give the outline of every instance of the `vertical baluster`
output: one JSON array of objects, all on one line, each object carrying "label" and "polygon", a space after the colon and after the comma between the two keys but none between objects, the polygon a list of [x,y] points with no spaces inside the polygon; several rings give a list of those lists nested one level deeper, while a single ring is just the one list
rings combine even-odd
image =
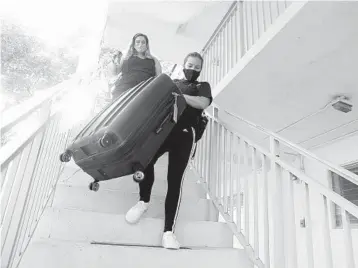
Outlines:
[{"label": "vertical baluster", "polygon": [[246,42],[246,51],[248,51],[251,47],[251,34],[250,21],[249,4],[251,2],[248,2],[244,1],[244,6],[245,24]]},{"label": "vertical baluster", "polygon": [[[249,216],[250,216],[249,211],[249,193],[248,176],[244,177],[244,197],[245,217],[245,233],[247,244],[248,246],[250,243],[250,239]],[[244,145],[244,152],[245,166],[248,167],[249,165],[248,148],[249,150],[247,142],[245,140]]]},{"label": "vertical baluster", "polygon": [[217,166],[217,170],[215,182],[216,196],[218,202],[219,200],[219,185],[220,173],[221,171],[220,166],[221,162],[220,161],[221,157],[220,146],[220,126],[218,122],[216,122],[217,130],[217,137],[216,135],[217,143],[217,160],[216,164]]},{"label": "vertical baluster", "polygon": [[261,12],[260,11],[260,6],[258,1],[260,0],[256,0],[256,10],[257,26],[257,35],[258,39],[261,37],[263,25],[261,22],[260,17]]},{"label": "vertical baluster", "polygon": [[259,224],[258,226],[259,221],[258,200],[258,189],[257,168],[257,161],[256,163],[257,158],[257,154],[256,150],[253,146],[252,149],[252,156],[251,154],[252,160],[253,180],[253,189],[254,209],[254,252],[256,259],[259,259]]},{"label": "vertical baluster", "polygon": [[252,32],[252,44],[253,46],[256,42],[258,38],[257,34],[257,30],[258,24],[257,26],[257,21],[256,17],[257,17],[256,11],[256,7],[255,7],[257,3],[256,0],[252,1],[250,1],[250,12],[251,16]]},{"label": "vertical baluster", "polygon": [[239,7],[238,11],[239,13],[239,17],[237,21],[238,29],[239,32],[237,36],[239,44],[240,44],[240,54],[237,60],[237,61],[244,56],[247,50],[246,37],[245,22],[244,5],[243,1],[240,1],[239,3]]},{"label": "vertical baluster", "polygon": [[220,56],[219,43],[219,33],[215,38],[215,76],[213,89],[217,84],[219,79],[219,60]]},{"label": "vertical baluster", "polygon": [[218,136],[218,128],[216,120],[217,120],[218,116],[218,109],[214,107],[213,112],[213,117],[214,118],[210,119],[211,123],[211,138],[212,136],[211,143],[211,152],[210,156],[211,162],[210,168],[211,166],[210,175],[210,188],[212,197],[215,201],[216,197],[217,188],[216,186],[218,170],[218,144],[217,140]]},{"label": "vertical baluster", "polygon": [[236,152],[236,142],[234,142],[234,133],[230,132],[230,188],[229,186],[230,192],[229,194],[230,198],[230,219],[232,223],[234,220],[234,183],[235,171],[234,156]]},{"label": "vertical baluster", "polygon": [[41,182],[40,192],[39,194],[38,201],[36,206],[37,210],[35,216],[36,220],[36,224],[38,222],[42,207],[43,207],[43,199],[46,191],[47,183],[47,178],[50,177],[51,169],[50,161],[51,159],[51,154],[55,148],[56,144],[55,140],[56,130],[56,123],[53,119],[52,121],[51,128],[51,133],[47,148],[46,149],[46,158],[45,162],[43,166],[44,170],[42,168],[38,178]]},{"label": "vertical baluster", "polygon": [[253,15],[253,2],[251,1],[247,2],[245,3],[247,3],[247,7],[248,23],[248,32],[250,37],[249,41],[250,39],[249,45],[251,49],[252,46],[255,42],[254,32]]},{"label": "vertical baluster", "polygon": [[212,59],[211,54],[212,56],[212,42],[209,47],[207,49],[208,56],[206,61],[207,67],[206,66],[207,71],[207,75],[205,81],[207,81],[211,86],[212,84],[212,78],[211,73],[212,63]]},{"label": "vertical baluster", "polygon": [[229,28],[229,52],[230,50],[229,57],[229,70],[230,70],[234,67],[235,63],[235,58],[236,44],[234,38],[234,23],[235,13],[234,11],[231,15],[229,23],[230,27]]},{"label": "vertical baluster", "polygon": [[[48,177],[46,177],[45,182],[44,194],[42,198],[41,205],[41,210],[40,215],[42,213],[42,209],[44,209],[48,200],[49,195],[51,191],[50,188],[51,190],[52,183],[56,176],[57,168],[56,168],[60,162],[58,161],[57,161],[59,153],[59,148],[61,141],[59,133],[58,135],[59,123],[60,122],[57,117],[56,122],[55,130],[55,134],[54,138],[52,142],[53,143],[55,144],[51,152],[50,158],[50,162],[51,168],[48,173]],[[56,161],[55,164],[54,163],[53,165],[54,161]]]},{"label": "vertical baluster", "polygon": [[304,187],[305,203],[304,201],[305,206],[306,218],[305,216],[306,226],[306,239],[307,259],[308,263],[307,267],[310,268],[314,268],[313,249],[312,230],[312,225],[310,207],[310,197],[309,188],[307,183],[304,183]]},{"label": "vertical baluster", "polygon": [[243,19],[244,35],[245,49],[245,53],[250,49],[249,40],[249,32],[248,19],[247,6],[247,2],[245,1],[241,2],[243,3],[242,7],[243,7],[242,11],[243,15]]},{"label": "vertical baluster", "polygon": [[271,161],[273,173],[274,179],[275,177],[276,186],[273,197],[273,203],[274,215],[273,219],[274,229],[274,267],[285,267],[284,237],[283,234],[284,227],[283,224],[283,218],[282,187],[282,168],[273,160],[277,157],[279,157],[279,142],[272,137],[270,137],[270,145]]},{"label": "vertical baluster", "polygon": [[268,178],[266,161],[266,157],[263,153],[261,156],[262,168],[263,191],[263,197],[262,201],[264,216],[264,249],[265,253],[264,256],[264,260],[265,268],[270,268],[270,241],[269,236],[270,238],[269,231],[269,221],[268,204],[269,200],[268,199]]},{"label": "vertical baluster", "polygon": [[200,143],[197,143],[198,148],[197,149],[197,153],[199,153],[199,167],[200,175],[203,179],[204,175],[203,171],[204,167],[204,156],[205,158],[204,151],[204,145],[202,141],[198,142]]},{"label": "vertical baluster", "polygon": [[266,32],[267,28],[267,17],[266,12],[265,1],[263,0],[261,0],[262,15],[263,17],[263,32]]},{"label": "vertical baluster", "polygon": [[20,179],[19,180],[18,187],[14,193],[15,195],[13,200],[14,202],[10,212],[11,215],[9,223],[9,229],[5,228],[6,232],[4,242],[7,241],[9,246],[5,247],[3,246],[2,258],[4,257],[5,260],[9,260],[9,267],[11,267],[15,257],[16,249],[18,244],[20,231],[22,227],[24,219],[24,215],[29,189],[31,186],[33,176],[32,175],[32,171],[38,159],[37,157],[32,157],[34,152],[36,155],[40,144],[41,140],[34,138],[26,147],[24,150],[25,152],[29,148],[28,152],[23,155],[27,156],[20,160],[19,170],[18,174]]},{"label": "vertical baluster", "polygon": [[225,168],[224,175],[224,181],[223,186],[224,192],[223,190],[224,202],[224,210],[226,214],[228,211],[228,190],[227,192],[228,185],[229,175],[230,177],[228,166],[228,159],[229,145],[230,147],[228,140],[228,131],[225,127],[224,129],[224,149],[225,147],[224,154],[224,170]]},{"label": "vertical baluster", "polygon": [[276,18],[280,16],[280,5],[279,0],[276,0],[277,15],[277,17]]},{"label": "vertical baluster", "polygon": [[208,124],[207,131],[206,129],[207,135],[207,143],[208,153],[207,170],[206,177],[207,177],[209,181],[209,179],[211,171],[211,164],[212,146],[213,137],[212,128],[212,120],[209,119]]},{"label": "vertical baluster", "polygon": [[288,240],[287,238],[288,246],[288,263],[287,267],[297,268],[297,256],[296,235],[295,216],[294,195],[293,186],[293,182],[294,176],[290,173],[288,173],[288,186],[287,197],[288,195],[287,202],[287,221],[288,221],[286,226],[288,231]]},{"label": "vertical baluster", "polygon": [[236,179],[237,187],[236,191],[237,195],[237,228],[239,233],[241,233],[241,205],[242,207],[241,200],[241,158],[242,150],[243,146],[242,141],[238,136],[237,138],[237,147],[235,151],[237,152],[237,170]]},{"label": "vertical baluster", "polygon": [[213,49],[215,49],[214,44],[214,39],[211,43],[210,48],[210,60],[209,77],[209,81],[212,88],[214,87],[214,67],[215,61],[214,54],[215,50]]},{"label": "vertical baluster", "polygon": [[208,49],[210,48],[207,48],[204,55],[204,76],[202,80],[204,81],[208,81],[208,68],[209,56],[208,51],[209,53]]},{"label": "vertical baluster", "polygon": [[212,122],[210,118],[209,119],[206,132],[207,134],[207,141],[206,139],[207,145],[207,161],[206,172],[205,176],[208,189],[208,193],[211,194],[211,177],[210,179],[211,174],[212,156],[213,152],[212,143]]},{"label": "vertical baluster", "polygon": [[4,179],[3,185],[1,188],[0,198],[1,202],[1,208],[2,212],[1,216],[1,224],[2,226],[5,219],[8,208],[10,197],[12,196],[13,190],[12,190],[15,184],[15,179],[18,172],[18,168],[20,163],[20,161],[23,157],[23,155],[24,149],[23,151],[17,154],[12,161],[8,163],[8,170]]},{"label": "vertical baluster", "polygon": [[326,258],[325,256],[326,262],[326,268],[333,268],[332,251],[331,236],[330,232],[329,223],[330,219],[329,218],[328,203],[327,198],[326,196],[322,196],[323,200],[323,207],[324,205],[323,215],[322,220],[323,218],[323,229],[322,227],[324,242],[325,252]]},{"label": "vertical baluster", "polygon": [[272,4],[271,0],[269,3],[268,1],[269,5],[268,11],[269,15],[269,23],[268,28],[271,24],[272,26],[272,24],[274,20],[273,15],[274,17],[273,13]]},{"label": "vertical baluster", "polygon": [[206,142],[207,140],[206,130],[203,134],[201,141],[200,141],[203,145],[203,157],[204,155],[203,160],[204,158],[203,163],[203,172],[202,176],[205,181],[206,179],[206,171],[208,155],[208,150]]},{"label": "vertical baluster", "polygon": [[203,50],[201,53],[202,59],[203,57],[203,61],[200,77],[200,81],[206,81],[206,73],[205,69],[206,61],[206,50]]},{"label": "vertical baluster", "polygon": [[[35,184],[36,176],[36,167],[39,165],[36,164],[33,170],[32,178],[32,182],[28,191],[26,203],[26,210],[24,218],[24,223],[20,231],[21,235],[20,236],[22,240],[18,242],[19,248],[19,257],[23,253],[29,241],[30,236],[34,230],[29,228],[29,224],[32,213],[32,201],[34,197],[33,192]],[[59,175],[59,169],[61,165],[61,161],[57,161],[56,165],[52,165],[53,167],[53,173],[49,177],[49,181],[47,185],[46,189],[51,188],[53,182]],[[42,144],[44,139],[44,133],[39,134],[39,139],[42,140],[39,146],[39,152],[41,151]],[[59,138],[56,139],[58,145],[54,151],[55,152],[59,152],[59,145],[62,140]],[[45,195],[46,201],[48,200],[49,194]],[[37,164],[40,161],[40,153],[39,154]],[[63,137],[64,135],[60,135]],[[26,242],[26,238],[28,239]],[[26,224],[25,222],[26,219]]]},{"label": "vertical baluster", "polygon": [[220,80],[221,68],[221,61],[220,63],[221,57],[221,39],[220,32],[218,32],[217,37],[216,48],[217,46],[216,61],[216,71],[215,86],[217,85]]},{"label": "vertical baluster", "polygon": [[36,192],[38,191],[41,180],[40,180],[38,175],[41,164],[43,164],[45,155],[44,156],[45,150],[42,148],[44,147],[47,142],[48,144],[49,137],[48,133],[50,128],[46,128],[42,134],[39,134],[43,136],[41,137],[42,141],[38,151],[39,152],[37,164],[33,173],[33,178],[34,176],[33,182],[31,185],[31,194],[33,191],[32,199],[27,202],[27,206],[30,208],[29,211],[30,214],[27,220],[26,227],[26,229],[32,230],[31,228],[32,222],[34,219],[36,215],[35,211],[33,211],[34,204],[38,197],[40,193]]},{"label": "vertical baluster", "polygon": [[344,241],[346,256],[346,266],[347,268],[356,267],[355,264],[353,250],[352,235],[351,231],[349,215],[346,210],[342,207],[341,206],[342,214],[342,219],[344,234]]},{"label": "vertical baluster", "polygon": [[2,189],[4,184],[8,169],[12,162],[12,160],[10,163],[3,167],[1,167],[1,172],[0,181],[1,181],[0,185],[0,189]]},{"label": "vertical baluster", "polygon": [[214,43],[212,42],[210,49],[210,63],[209,76],[210,80],[209,81],[212,88],[213,88],[215,84],[214,79],[215,74],[214,73],[214,67],[215,69],[214,63],[215,65],[214,54],[215,50],[214,49]]},{"label": "vertical baluster", "polygon": [[222,148],[223,148],[222,144],[223,138],[222,131],[222,127],[219,123],[219,164],[218,181],[218,202],[221,206],[222,202],[222,198],[221,200],[222,194],[222,179],[223,175],[222,161],[223,157],[222,156]]},{"label": "vertical baluster", "polygon": [[220,70],[220,75],[218,80],[218,84],[221,81],[225,73],[225,52],[226,54],[225,47],[225,27],[223,27],[220,31],[220,58],[219,62]]},{"label": "vertical baluster", "polygon": [[[225,40],[226,44],[225,48],[226,52],[226,57],[225,62],[226,60],[225,67],[225,76],[230,71],[231,67],[231,58],[230,60],[231,53],[231,49],[230,44],[231,44],[230,40],[231,32],[230,26],[231,22],[231,19],[229,18],[226,23],[226,30],[225,28],[226,34],[226,38]],[[231,18],[231,15],[230,16]]]}]

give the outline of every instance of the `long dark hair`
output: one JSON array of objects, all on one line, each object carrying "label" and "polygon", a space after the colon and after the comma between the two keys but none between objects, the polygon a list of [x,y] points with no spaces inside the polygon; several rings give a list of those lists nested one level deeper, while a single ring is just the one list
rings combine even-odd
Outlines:
[{"label": "long dark hair", "polygon": [[152,59],[153,57],[150,52],[149,44],[149,40],[147,36],[148,35],[146,35],[142,33],[138,33],[134,35],[127,51],[125,57],[127,60],[130,56],[138,54],[134,47],[135,46],[135,42],[136,38],[141,36],[145,38],[147,47],[147,49],[145,53],[145,57],[147,58],[151,58]]}]

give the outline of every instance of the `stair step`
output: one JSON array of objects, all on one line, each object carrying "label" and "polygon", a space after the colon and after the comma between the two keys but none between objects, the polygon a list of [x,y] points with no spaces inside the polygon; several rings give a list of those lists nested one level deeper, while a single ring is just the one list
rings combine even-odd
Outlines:
[{"label": "stair step", "polygon": [[[104,189],[111,190],[115,190],[122,191],[128,193],[139,193],[139,188],[138,183],[134,182],[131,176],[126,176],[124,177],[100,182],[100,187],[99,191]],[[85,188],[89,191],[88,186],[90,182],[93,182],[93,178],[86,173],[81,170],[77,171],[71,168],[72,169],[65,168],[63,175],[59,179],[58,183],[61,184],[75,186],[81,186]],[[182,192],[183,198],[187,197],[206,198],[206,192],[204,188],[201,183],[196,183],[193,179],[195,175],[191,174],[193,172],[188,172],[184,179],[183,187]],[[167,191],[167,186],[166,173],[164,178],[160,179],[160,177],[164,177],[162,172],[156,176],[152,191],[152,195],[161,196],[165,196]]]},{"label": "stair step", "polygon": [[[58,184],[56,190],[53,203],[53,207],[62,208],[67,208],[87,211],[117,214],[125,214],[132,206],[138,202],[138,194],[126,193],[110,190],[100,190],[97,192],[87,190],[87,187],[71,186]],[[178,219],[194,221],[218,221],[218,213],[214,205],[210,200],[206,199],[183,197],[181,201],[180,209]],[[164,209],[165,197],[152,196],[149,209],[146,213],[145,217],[164,219]]]},{"label": "stair step", "polygon": [[210,268],[225,267],[225,268],[238,267],[245,268],[254,267],[243,250],[235,249],[183,249],[175,251],[161,248],[133,247],[106,245],[95,245],[90,243],[62,241],[51,239],[32,242],[24,255],[19,267],[24,268],[42,267],[47,268],[66,268],[70,267],[83,268],[96,268],[100,267],[111,268],[125,267],[132,268],[150,267],[163,268],[192,268],[196,268],[201,267]]},{"label": "stair step", "polygon": [[[163,231],[164,221],[160,219],[144,218],[137,224],[133,225],[126,223],[124,215],[118,215],[102,213],[86,212],[73,210],[52,208],[47,208],[42,217],[37,228],[34,239],[49,238],[65,240],[82,241],[95,241],[117,243],[141,244],[155,246],[160,246]],[[181,244],[186,247],[213,247],[220,248],[224,247],[229,248],[233,248],[233,236],[231,231],[225,223],[202,221],[190,222],[178,219],[176,226],[175,233]]]}]

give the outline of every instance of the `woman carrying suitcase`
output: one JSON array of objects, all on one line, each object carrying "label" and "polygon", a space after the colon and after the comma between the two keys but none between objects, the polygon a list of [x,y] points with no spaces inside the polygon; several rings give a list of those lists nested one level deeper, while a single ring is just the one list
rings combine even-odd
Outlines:
[{"label": "woman carrying suitcase", "polygon": [[212,100],[211,89],[209,83],[197,81],[203,65],[203,59],[199,53],[194,52],[187,55],[184,61],[184,71],[185,79],[174,81],[181,90],[187,102],[187,107],[180,118],[178,122],[151,162],[144,171],[145,179],[139,185],[139,193],[140,197],[139,202],[128,211],[126,215],[126,219],[128,223],[137,223],[143,214],[148,208],[150,199],[151,191],[154,181],[154,166],[156,162],[165,152],[169,152],[168,177],[167,175],[168,187],[165,204],[165,218],[164,231],[162,239],[162,247],[172,249],[179,249],[180,245],[174,234],[175,224],[179,210],[182,193],[182,187],[184,175],[194,150],[196,139],[196,133],[195,128],[198,121],[198,116],[201,116],[203,110],[211,104]]},{"label": "woman carrying suitcase", "polygon": [[117,75],[121,72],[121,75],[115,83],[112,93],[113,100],[115,99],[122,94],[122,93],[144,81],[145,81],[151,77],[156,76],[162,73],[161,66],[159,62],[155,57],[151,55],[149,47],[149,39],[145,34],[139,33],[134,35],[128,50],[125,55],[123,55],[118,66],[118,64],[113,63],[110,68],[112,72],[112,75]]}]

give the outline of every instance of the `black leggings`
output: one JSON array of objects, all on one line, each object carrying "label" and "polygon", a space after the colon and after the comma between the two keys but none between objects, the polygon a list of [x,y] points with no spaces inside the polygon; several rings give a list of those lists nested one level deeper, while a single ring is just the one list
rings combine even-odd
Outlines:
[{"label": "black leggings", "polygon": [[182,187],[184,175],[194,148],[195,132],[193,128],[185,130],[178,130],[170,134],[144,172],[146,178],[139,184],[140,194],[140,201],[149,202],[152,188],[154,181],[154,166],[156,162],[165,152],[169,152],[168,171],[167,176],[168,188],[165,203],[165,219],[164,232],[169,231],[174,231],[177,215],[179,210],[182,193]]}]

